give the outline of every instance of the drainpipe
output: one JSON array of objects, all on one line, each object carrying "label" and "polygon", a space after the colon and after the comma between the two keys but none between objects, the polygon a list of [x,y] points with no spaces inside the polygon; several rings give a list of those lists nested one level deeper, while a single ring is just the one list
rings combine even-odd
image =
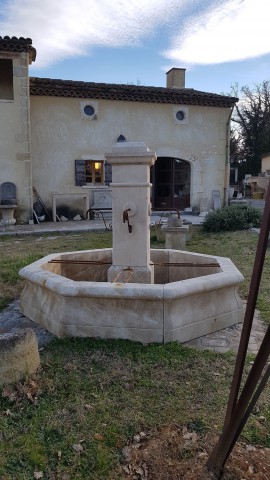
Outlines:
[{"label": "drainpipe", "polygon": [[28,124],[28,131],[27,135],[28,137],[28,141],[29,165],[29,172],[28,183],[29,193],[28,191],[29,199],[29,224],[30,224],[34,223],[33,214],[33,202],[34,204],[33,197],[33,177],[32,156],[32,152],[31,131],[31,127],[30,106],[30,93],[29,80],[29,76],[28,78],[28,99],[27,104],[28,106],[27,110],[28,110],[27,114]]},{"label": "drainpipe", "polygon": [[224,185],[224,206],[228,205],[228,184],[227,179],[229,175],[230,169],[230,164],[229,160],[230,152],[230,123],[234,107],[234,106],[230,109],[230,113],[228,119],[226,123],[226,136],[225,157],[225,164]]}]

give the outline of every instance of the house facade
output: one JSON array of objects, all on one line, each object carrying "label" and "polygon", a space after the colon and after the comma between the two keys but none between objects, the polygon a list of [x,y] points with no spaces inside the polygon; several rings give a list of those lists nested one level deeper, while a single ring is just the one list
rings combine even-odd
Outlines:
[{"label": "house facade", "polygon": [[261,156],[261,172],[267,172],[267,175],[269,175],[270,169],[270,153],[266,153]]},{"label": "house facade", "polygon": [[15,214],[18,220],[27,222],[32,219],[35,196],[33,189],[37,191],[47,208],[51,208],[53,194],[59,194],[58,203],[80,210],[82,203],[71,194],[88,194],[90,206],[94,204],[97,193],[107,195],[110,191],[111,169],[104,156],[110,151],[113,144],[120,141],[144,142],[158,157],[151,173],[152,189],[152,204],[154,208],[176,208],[182,210],[189,208],[196,210],[213,208],[213,191],[219,191],[222,205],[226,203],[229,183],[229,138],[231,113],[237,98],[199,91],[185,87],[185,69],[172,69],[167,74],[167,84],[166,88],[85,82],[29,77],[28,67],[36,55],[31,39],[0,37],[0,182],[13,182],[17,188],[17,208]]}]

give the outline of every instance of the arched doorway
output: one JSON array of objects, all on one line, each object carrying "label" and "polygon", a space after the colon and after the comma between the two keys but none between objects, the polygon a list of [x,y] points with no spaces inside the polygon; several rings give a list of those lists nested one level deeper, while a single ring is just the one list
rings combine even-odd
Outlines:
[{"label": "arched doorway", "polygon": [[190,207],[190,182],[191,170],[190,163],[181,159],[169,157],[158,157],[152,170],[151,180],[153,185],[152,199],[153,207],[165,209],[168,208],[176,208],[183,211],[185,208]]}]

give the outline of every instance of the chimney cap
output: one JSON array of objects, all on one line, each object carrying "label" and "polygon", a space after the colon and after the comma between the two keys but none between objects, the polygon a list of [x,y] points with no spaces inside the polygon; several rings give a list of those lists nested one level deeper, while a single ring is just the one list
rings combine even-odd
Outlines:
[{"label": "chimney cap", "polygon": [[186,68],[176,67],[172,67],[171,69],[166,72],[166,75],[170,73],[171,71],[175,70],[186,71]]}]

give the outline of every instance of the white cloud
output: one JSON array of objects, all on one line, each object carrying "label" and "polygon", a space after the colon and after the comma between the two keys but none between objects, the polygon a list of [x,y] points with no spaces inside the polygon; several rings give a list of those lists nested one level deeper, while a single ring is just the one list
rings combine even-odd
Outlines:
[{"label": "white cloud", "polygon": [[214,64],[245,59],[259,56],[270,52],[269,18],[270,10],[270,4],[265,0],[230,0],[225,2],[220,6],[216,6],[204,14],[191,18],[181,33],[176,35],[173,39],[171,48],[163,52],[164,56],[173,63],[190,65],[201,64]]},{"label": "white cloud", "polygon": [[161,53],[172,66],[181,65],[212,64],[245,59],[262,55],[270,52],[269,18],[270,6],[266,0],[62,0],[58,2],[54,0],[0,0],[1,5],[0,18],[0,35],[11,35],[31,37],[38,53],[35,67],[46,67],[53,63],[71,56],[86,54],[97,46],[113,47],[141,45],[145,39],[159,28],[163,28],[163,33],[168,32],[168,46],[171,41],[171,47]]},{"label": "white cloud", "polygon": [[181,13],[187,4],[195,3],[188,0],[140,0],[63,0],[57,2],[53,0],[6,0],[6,8],[2,13],[3,20],[0,16],[0,27],[1,35],[10,35],[31,37],[38,53],[35,67],[43,67],[70,56],[83,54],[92,47],[99,46],[114,47],[135,45],[152,33],[155,28],[174,16],[176,11]]}]

